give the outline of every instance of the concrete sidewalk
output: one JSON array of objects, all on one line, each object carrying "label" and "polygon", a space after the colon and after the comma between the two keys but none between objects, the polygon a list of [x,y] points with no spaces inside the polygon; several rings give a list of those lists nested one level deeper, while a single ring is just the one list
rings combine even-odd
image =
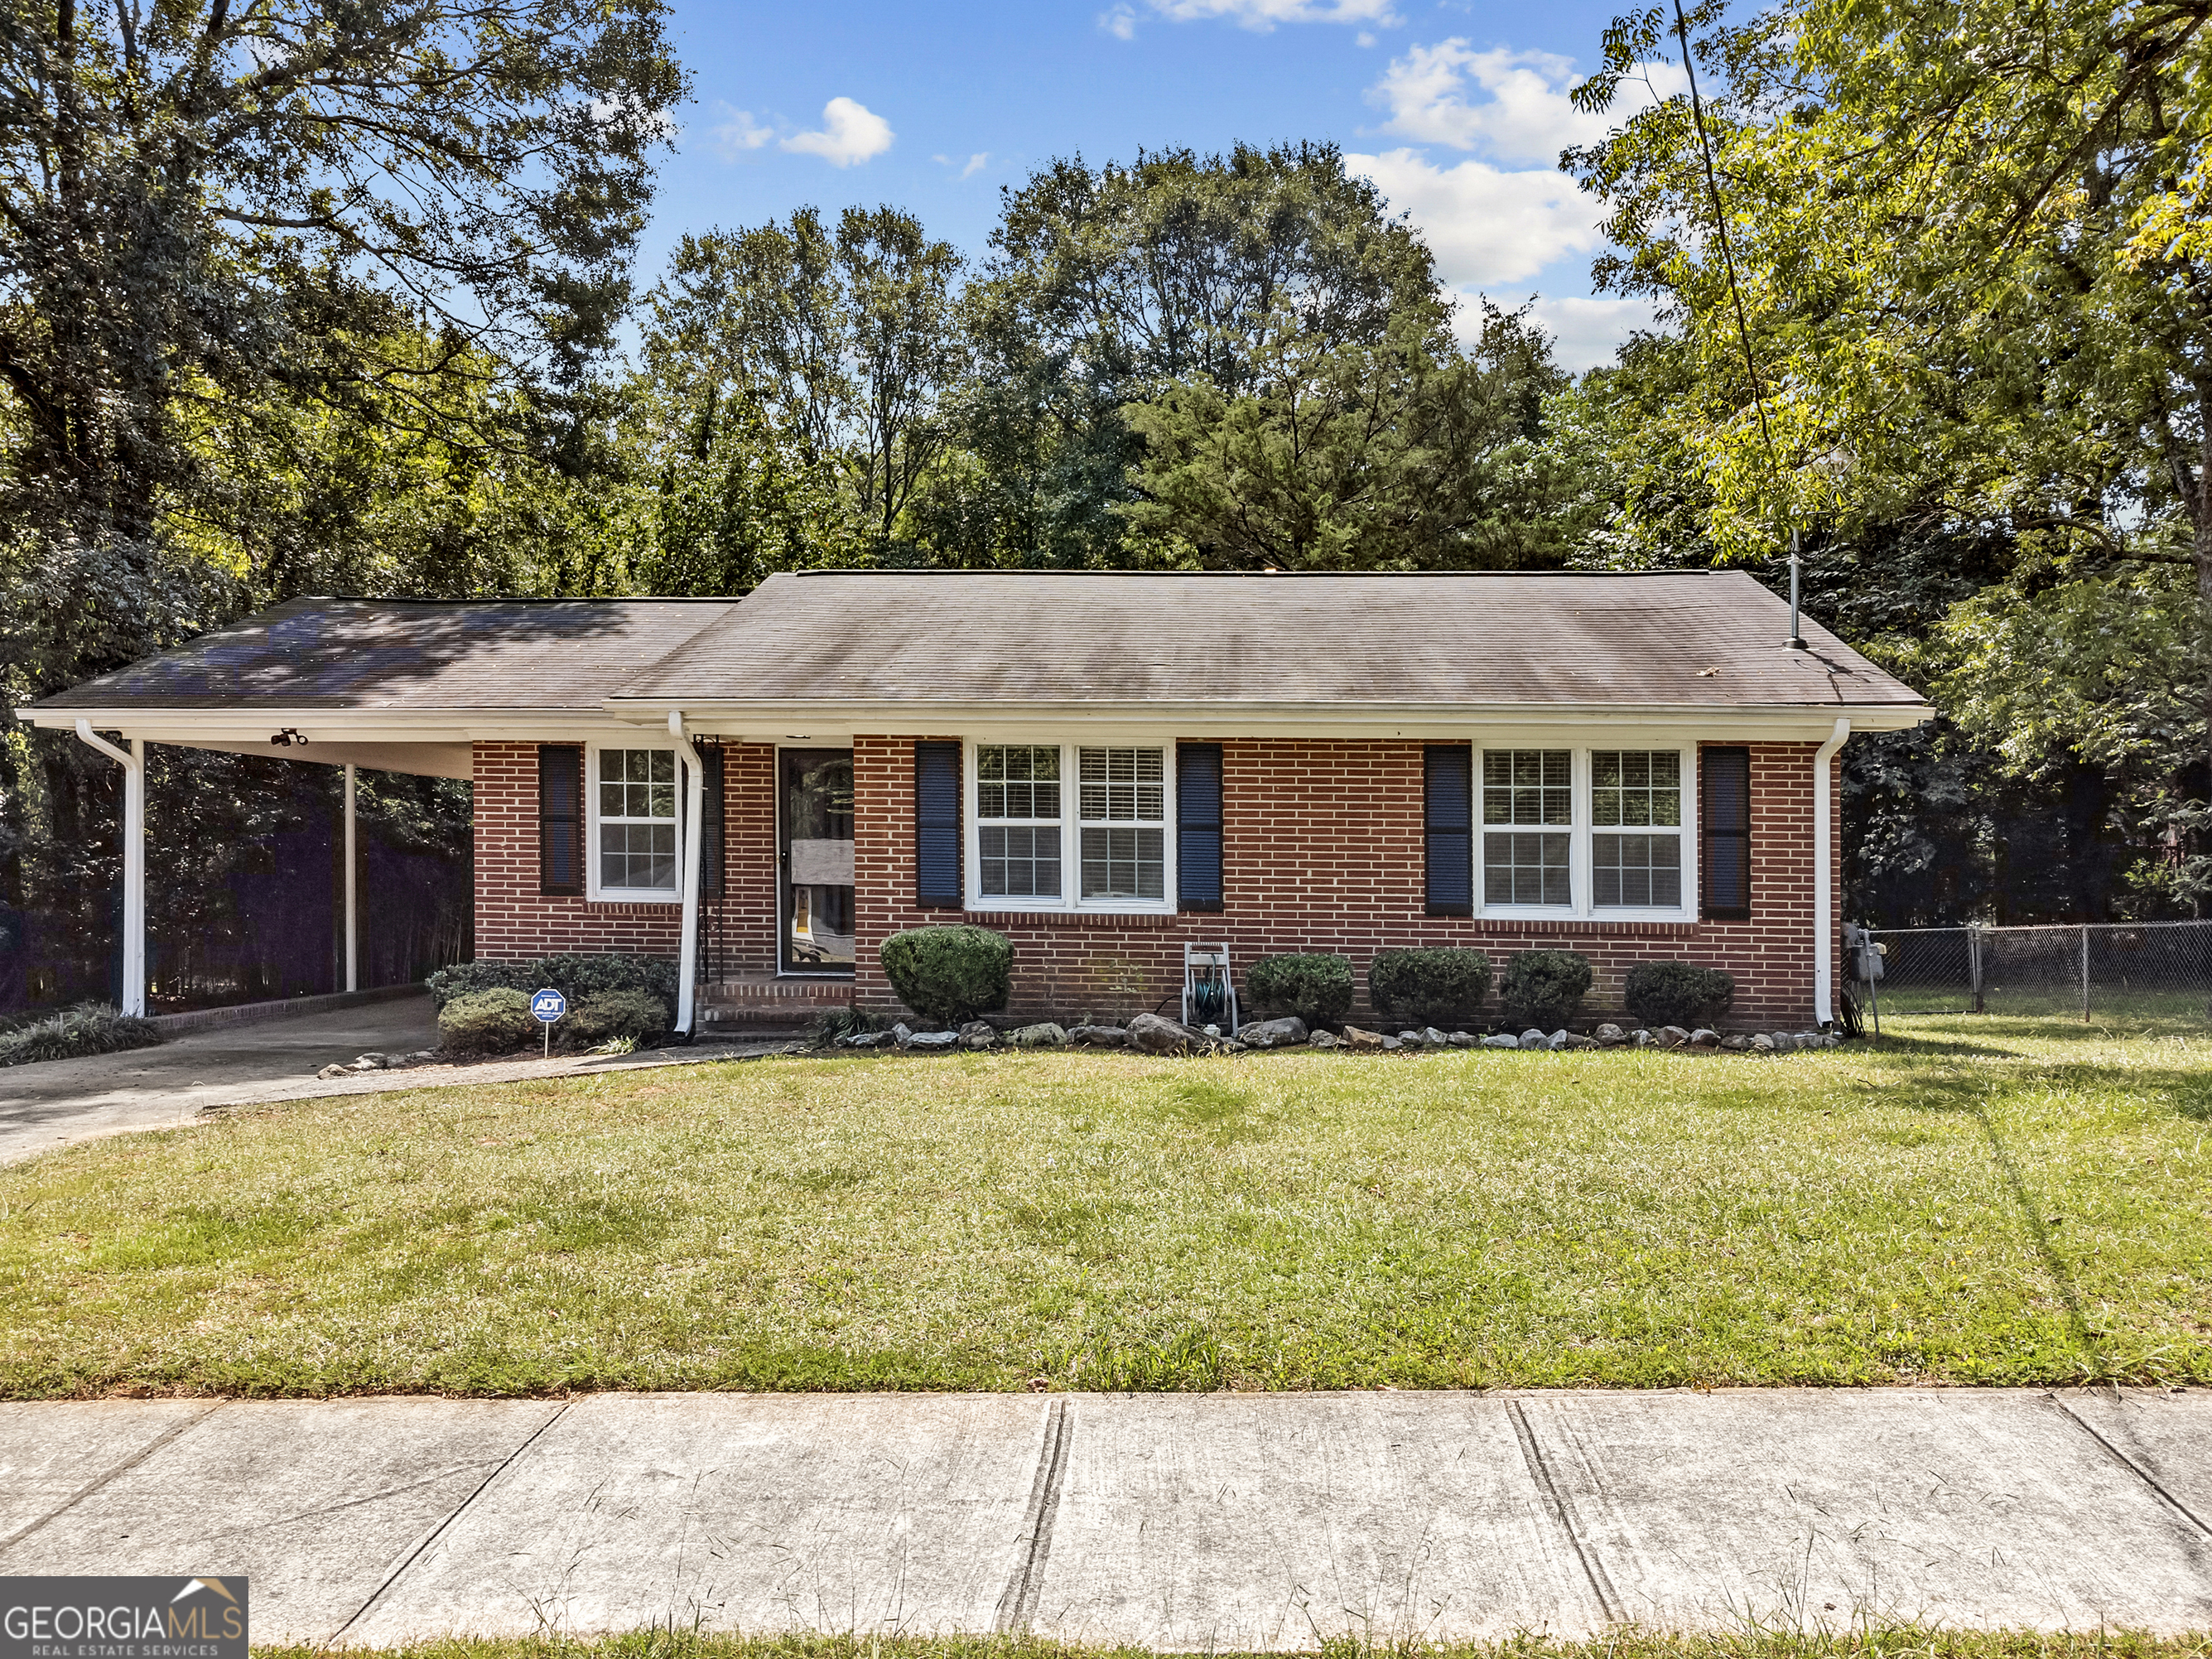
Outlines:
[{"label": "concrete sidewalk", "polygon": [[313,1402],[106,1401],[0,1405],[0,1574],[220,1572],[250,1576],[254,1638],[389,1645],[449,1633],[599,1632],[665,1623],[726,1630],[932,1632],[1007,1630],[1174,1650],[1309,1647],[1342,1632],[1382,1640],[1595,1633],[1620,1620],[1685,1628],[1911,1620],[1974,1627],[2212,1629],[2212,1395],[1895,1390],[1255,1395],[595,1395],[565,1402],[393,1399]]},{"label": "concrete sidewalk", "polygon": [[744,1058],[785,1051],[783,1039],[643,1051],[624,1057],[561,1055],[375,1072],[335,1080],[317,1080],[318,1069],[372,1052],[399,1054],[434,1047],[438,1042],[435,1012],[427,993],[299,1018],[196,1030],[149,1048],[0,1069],[0,1164],[14,1161],[75,1141],[146,1129],[190,1126],[221,1108],[278,1101],[470,1084],[495,1084],[601,1072]]}]

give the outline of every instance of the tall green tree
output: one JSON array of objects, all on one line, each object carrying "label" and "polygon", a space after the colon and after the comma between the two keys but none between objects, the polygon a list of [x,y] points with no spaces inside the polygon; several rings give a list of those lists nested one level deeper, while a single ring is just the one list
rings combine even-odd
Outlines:
[{"label": "tall green tree", "polygon": [[[628,296],[628,258],[651,194],[651,156],[684,90],[659,0],[23,0],[0,20],[0,683],[9,707],[112,666],[285,592],[316,560],[255,562],[284,538],[205,534],[231,507],[266,501],[266,481],[237,463],[287,448],[330,459],[333,424],[405,445],[417,438],[559,473],[589,447],[592,359],[611,343]],[[79,962],[105,930],[97,903],[109,860],[105,765],[0,718],[0,909],[34,911],[30,932]]]},{"label": "tall green tree", "polygon": [[1212,568],[1355,569],[1522,568],[1563,562],[1570,545],[1577,471],[1569,458],[1540,443],[1541,406],[1566,379],[1550,362],[1548,342],[1521,317],[1488,309],[1477,355],[1465,357],[1416,316],[1401,319],[1380,344],[1324,345],[1288,324],[1262,343],[1235,396],[1200,375],[1176,380],[1156,398],[1127,406],[1123,416],[1145,444],[1145,458],[1130,473],[1139,498],[1115,508],[1156,556],[1188,558]]},{"label": "tall green tree", "polygon": [[1027,563],[1116,563],[1132,556],[1117,507],[1139,499],[1131,471],[1146,459],[1146,441],[1124,411],[1182,385],[1196,398],[1254,396],[1285,354],[1384,353],[1388,343],[1443,341],[1449,316],[1426,247],[1369,181],[1347,173],[1335,147],[1303,143],[1204,155],[1186,149],[1141,153],[1127,165],[1057,160],[1009,193],[968,309],[977,361],[973,392],[961,404],[963,448],[1002,462],[939,495],[935,505],[954,523],[1005,526],[990,556]]},{"label": "tall green tree", "polygon": [[[2073,587],[2052,614],[2072,617],[2143,590],[2144,572],[2186,570],[2200,640],[2212,605],[2212,272],[2197,233],[2205,111],[2203,8],[2104,0],[2022,8],[1985,0],[1865,5],[1786,0],[1741,20],[1710,3],[1686,17],[1715,160],[1709,179],[1687,99],[1650,104],[1567,162],[1605,204],[1614,253],[1598,270],[1610,287],[1657,298],[1678,338],[1632,354],[1610,386],[1641,410],[1613,422],[1624,493],[1612,551],[1620,557],[1677,556],[1691,542],[1719,559],[1771,559],[1794,528],[1878,585],[1884,545],[1996,544],[2006,556],[1978,616]],[[2112,797],[2114,822],[2182,813],[2182,793],[2204,800],[2212,688],[2198,681],[2195,738]],[[1576,94],[1586,109],[1607,110],[1638,64],[1676,48],[1672,13],[1652,8],[1615,21],[1601,71]],[[2092,728],[2038,727],[2069,763],[2091,763]],[[1957,700],[1976,682],[1923,661]],[[2110,683],[2057,703],[2080,711],[2109,696]],[[1987,711],[1959,704],[1967,730],[1996,732]],[[2164,684],[2142,686],[2146,705],[2171,706]],[[1970,655],[1969,630],[1936,631]]]},{"label": "tall green tree", "polygon": [[813,209],[799,210],[787,223],[684,237],[652,298],[645,342],[647,368],[664,392],[704,410],[749,402],[814,457],[835,461],[846,474],[854,524],[880,549],[901,539],[901,519],[946,440],[944,405],[960,379],[966,347],[955,308],[962,259],[949,243],[929,238],[914,215],[887,206],[846,210],[833,234]]}]

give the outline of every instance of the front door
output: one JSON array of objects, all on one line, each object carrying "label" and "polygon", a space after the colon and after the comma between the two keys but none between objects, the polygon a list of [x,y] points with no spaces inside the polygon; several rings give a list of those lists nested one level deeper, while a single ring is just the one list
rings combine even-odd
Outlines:
[{"label": "front door", "polygon": [[779,751],[779,824],[781,969],[787,973],[850,974],[854,968],[854,884],[852,750],[785,749]]}]

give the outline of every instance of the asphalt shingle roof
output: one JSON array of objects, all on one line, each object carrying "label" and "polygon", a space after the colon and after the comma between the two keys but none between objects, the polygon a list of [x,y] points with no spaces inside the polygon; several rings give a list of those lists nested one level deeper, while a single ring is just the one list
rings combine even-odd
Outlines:
[{"label": "asphalt shingle roof", "polygon": [[1810,650],[1788,649],[1788,605],[1743,572],[1277,576],[1179,574],[830,572],[772,576],[740,605],[629,681],[617,701],[731,705],[757,702],[1480,705],[1919,706],[1923,699],[1814,623],[1803,625]]},{"label": "asphalt shingle roof", "polygon": [[279,706],[307,709],[397,711],[594,709],[626,680],[735,608],[736,600],[422,601],[313,598],[295,599],[155,657],[40,701],[40,709],[230,709]]},{"label": "asphalt shingle roof", "polygon": [[605,703],[737,708],[756,703],[1389,705],[1924,708],[1920,696],[1808,620],[1808,651],[1787,649],[1787,605],[1742,572],[1278,576],[1173,574],[866,571],[773,575],[744,600],[428,601],[301,599],[40,702],[42,711],[289,708],[394,712],[599,709]]}]

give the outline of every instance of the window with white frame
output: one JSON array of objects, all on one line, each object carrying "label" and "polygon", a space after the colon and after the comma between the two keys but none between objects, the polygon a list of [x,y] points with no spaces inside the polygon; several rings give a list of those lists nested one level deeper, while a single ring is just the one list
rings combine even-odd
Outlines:
[{"label": "window with white frame", "polygon": [[678,891],[678,790],[676,755],[669,749],[602,747],[597,750],[593,799],[596,818],[598,888],[602,897],[642,893],[662,898]]},{"label": "window with white frame", "polygon": [[1482,776],[1483,900],[1485,906],[1566,908],[1573,903],[1571,870],[1574,830],[1573,751],[1566,750],[1496,749],[1484,751]]},{"label": "window with white frame", "polygon": [[1061,855],[1060,750],[1057,745],[988,744],[976,748],[979,890],[985,897],[1056,898],[1061,896]]},{"label": "window with white frame", "polygon": [[1079,750],[1079,781],[1080,894],[1084,900],[1162,901],[1165,892],[1165,767],[1162,748],[1083,747]]},{"label": "window with white frame", "polygon": [[1165,913],[1174,903],[1176,856],[1171,817],[1176,773],[1171,744],[1125,740],[1100,743],[971,742],[969,750],[965,894],[970,908]]},{"label": "window with white frame", "polygon": [[1685,749],[1563,749],[1502,747],[1484,749],[1480,769],[1480,903],[1484,911],[1535,910],[1553,914],[1657,919],[1684,915],[1694,906],[1694,866],[1688,861],[1690,763]]},{"label": "window with white frame", "polygon": [[1675,908],[1682,904],[1684,866],[1682,765],[1680,751],[1594,750],[1591,755],[1593,904],[1595,908]]}]

